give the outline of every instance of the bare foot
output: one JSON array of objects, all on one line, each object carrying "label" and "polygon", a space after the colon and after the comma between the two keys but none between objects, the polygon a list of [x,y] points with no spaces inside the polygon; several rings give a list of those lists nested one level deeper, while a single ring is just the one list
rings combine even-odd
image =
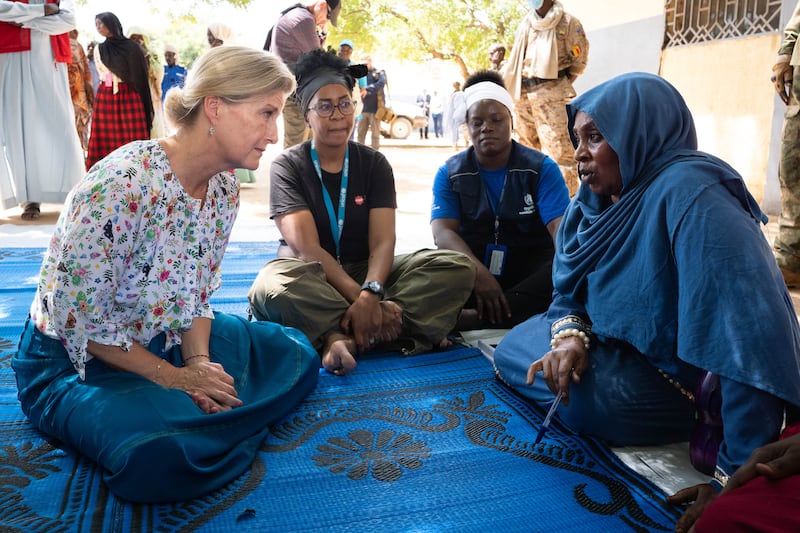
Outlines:
[{"label": "bare foot", "polygon": [[448,348],[453,345],[453,342],[448,338],[446,337],[440,341],[435,347],[436,349],[440,350],[444,350]]},{"label": "bare foot", "polygon": [[382,312],[382,323],[378,338],[379,342],[390,342],[396,340],[400,336],[402,329],[403,310],[396,302],[387,300],[380,303]]},{"label": "bare foot", "polygon": [[354,339],[343,333],[336,332],[329,335],[326,339],[325,345],[322,356],[322,362],[323,366],[327,371],[340,376],[350,373],[357,365],[355,358],[356,346]]}]

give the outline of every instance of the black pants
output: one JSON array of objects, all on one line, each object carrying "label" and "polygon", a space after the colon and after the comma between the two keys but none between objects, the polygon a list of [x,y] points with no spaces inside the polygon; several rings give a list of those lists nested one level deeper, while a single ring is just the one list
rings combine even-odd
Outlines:
[{"label": "black pants", "polygon": [[[504,293],[509,304],[511,312],[511,317],[500,324],[493,324],[485,321],[485,328],[510,328],[537,314],[545,312],[548,308],[552,300],[553,287],[552,282],[552,258],[546,260],[529,263],[533,267],[528,276],[504,289]],[[468,309],[476,307],[474,293],[464,307]]]}]

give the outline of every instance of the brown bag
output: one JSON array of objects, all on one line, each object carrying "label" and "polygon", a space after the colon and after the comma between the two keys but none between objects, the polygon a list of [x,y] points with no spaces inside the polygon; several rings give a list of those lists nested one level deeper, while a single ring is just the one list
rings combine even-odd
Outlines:
[{"label": "brown bag", "polygon": [[390,122],[394,119],[396,115],[391,108],[383,106],[378,108],[374,116],[380,121]]},{"label": "brown bag", "polygon": [[[386,106],[385,103],[382,91],[378,93],[377,98],[378,107],[375,113],[375,117],[380,121],[390,122],[394,119],[396,115],[391,108]],[[388,80],[386,83],[386,88],[388,91]]]}]

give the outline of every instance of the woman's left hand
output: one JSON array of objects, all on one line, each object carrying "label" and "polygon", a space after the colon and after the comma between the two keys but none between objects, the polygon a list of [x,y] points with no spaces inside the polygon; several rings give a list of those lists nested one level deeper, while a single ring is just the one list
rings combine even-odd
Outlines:
[{"label": "woman's left hand", "polygon": [[582,340],[578,337],[567,337],[560,340],[558,347],[548,352],[530,365],[527,374],[527,385],[533,385],[536,373],[541,371],[548,387],[555,395],[563,392],[562,404],[569,405],[569,383],[579,383],[582,372],[588,368],[588,353]]},{"label": "woman's left hand", "polygon": [[686,510],[675,526],[675,531],[679,533],[692,533],[694,530],[694,524],[700,518],[706,507],[716,500],[719,494],[710,484],[705,483],[683,489],[672,495],[667,498],[667,502],[676,505],[682,505],[691,504]]}]

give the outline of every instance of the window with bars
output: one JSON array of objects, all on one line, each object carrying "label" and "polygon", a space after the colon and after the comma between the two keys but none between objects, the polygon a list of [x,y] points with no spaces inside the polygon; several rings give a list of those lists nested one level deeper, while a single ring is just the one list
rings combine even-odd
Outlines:
[{"label": "window with bars", "polygon": [[666,18],[666,30],[664,47],[668,48],[775,32],[780,30],[781,0],[665,0]]}]

